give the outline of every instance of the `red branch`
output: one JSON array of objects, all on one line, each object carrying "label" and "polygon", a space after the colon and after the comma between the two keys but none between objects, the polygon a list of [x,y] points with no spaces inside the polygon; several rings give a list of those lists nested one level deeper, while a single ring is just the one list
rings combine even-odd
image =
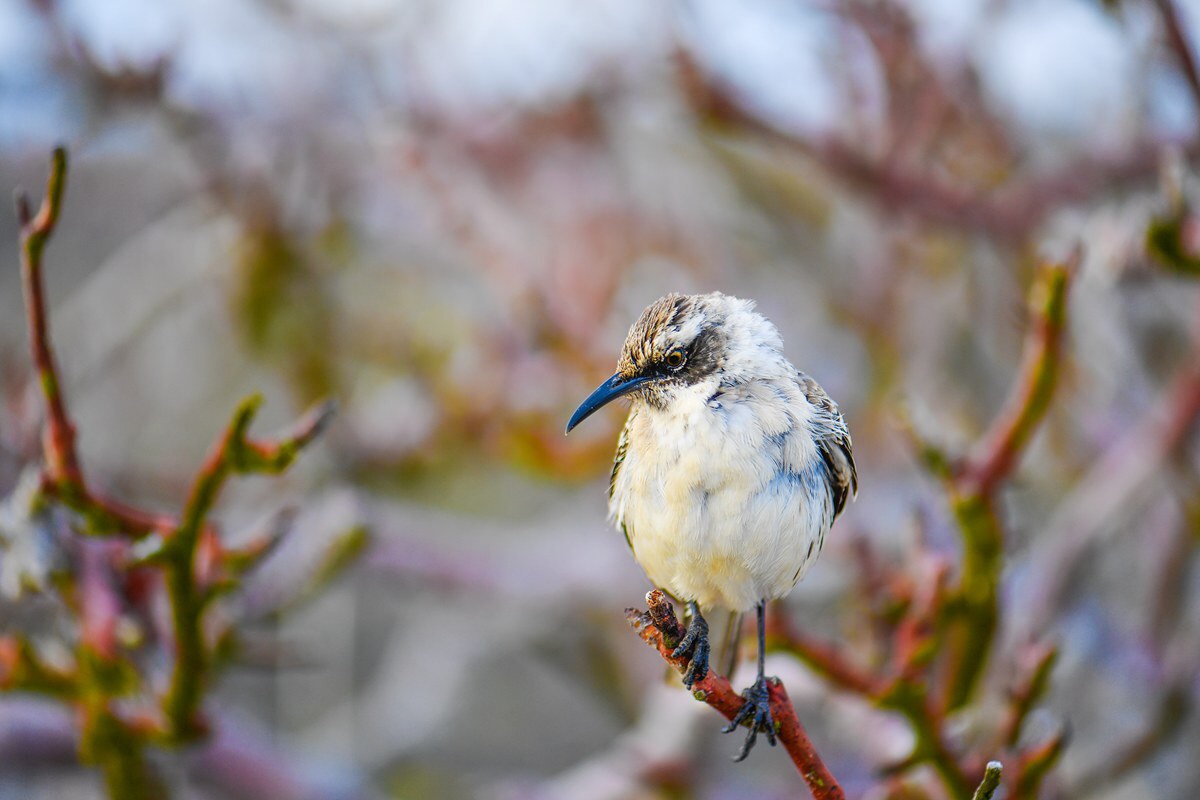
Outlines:
[{"label": "red branch", "polygon": [[82,477],[75,448],[75,430],[69,419],[50,342],[41,268],[43,250],[58,221],[66,182],[66,151],[60,147],[54,150],[51,169],[45,196],[36,216],[31,216],[28,200],[24,193],[18,193],[16,202],[20,231],[21,270],[30,337],[31,357],[42,384],[47,406],[47,420],[45,448],[48,461],[47,470],[54,479],[82,485]]},{"label": "red branch", "polygon": [[42,273],[42,255],[59,219],[66,183],[67,158],[65,148],[54,149],[45,196],[36,215],[31,214],[28,197],[22,192],[17,193],[16,206],[20,229],[20,252],[22,279],[32,360],[37,372],[46,406],[46,425],[43,443],[46,461],[43,489],[85,516],[91,533],[119,533],[136,537],[154,531],[168,530],[174,524],[169,517],[139,510],[118,502],[99,497],[87,488],[77,453],[75,429],[68,412],[50,336]]},{"label": "red branch", "polygon": [[[775,679],[769,685],[772,714],[776,724],[777,735],[816,800],[845,800],[843,790],[824,764],[800,722],[782,683]],[[626,611],[627,620],[645,642],[656,648],[664,659],[681,673],[687,669],[688,659],[672,656],[673,647],[667,644],[667,639],[677,639],[679,627],[674,611],[663,592],[654,590],[647,594],[648,614],[632,608]],[[732,721],[745,701],[732,687],[728,679],[711,671],[693,685],[693,695]]]}]

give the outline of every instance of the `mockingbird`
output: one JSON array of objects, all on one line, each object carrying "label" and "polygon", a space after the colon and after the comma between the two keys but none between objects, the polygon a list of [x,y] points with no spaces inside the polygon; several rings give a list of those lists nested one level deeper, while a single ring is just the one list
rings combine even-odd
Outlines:
[{"label": "mockingbird", "polygon": [[765,603],[788,594],[820,553],[826,532],[858,487],[850,434],[837,406],[814,380],[798,370],[784,357],[779,331],[747,301],[716,293],[704,295],[669,295],[649,305],[630,329],[614,374],[585,399],[568,422],[567,433],[608,402],[628,394],[633,404],[619,439],[610,480],[608,512],[650,579],[689,607],[688,629],[674,654],[691,658],[683,681],[688,688],[708,673],[710,653],[708,625],[701,610],[757,611],[758,680],[741,694],[746,702],[725,732],[747,722],[750,730],[735,761],[745,759],[760,731],[776,744],[764,668]]}]

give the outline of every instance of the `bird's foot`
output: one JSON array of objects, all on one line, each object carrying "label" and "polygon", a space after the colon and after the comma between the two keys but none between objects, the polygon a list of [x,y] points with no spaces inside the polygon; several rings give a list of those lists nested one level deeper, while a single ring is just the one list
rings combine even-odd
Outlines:
[{"label": "bird's foot", "polygon": [[709,671],[710,648],[707,623],[697,609],[693,609],[685,634],[673,651],[672,656],[676,658],[689,657],[689,663],[683,677],[683,683],[690,690],[696,681],[703,679]]},{"label": "bird's foot", "polygon": [[740,750],[733,760],[738,763],[745,759],[755,744],[759,733],[765,734],[771,747],[776,745],[776,735],[773,717],[770,708],[770,697],[767,678],[761,676],[753,685],[742,692],[742,696],[745,702],[730,723],[721,730],[725,733],[730,733],[743,724],[747,725],[749,730]]}]

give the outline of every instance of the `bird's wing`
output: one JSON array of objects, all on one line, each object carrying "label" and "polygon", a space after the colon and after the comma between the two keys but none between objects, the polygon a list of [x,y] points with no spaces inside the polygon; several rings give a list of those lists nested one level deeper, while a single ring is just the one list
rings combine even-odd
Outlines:
[{"label": "bird's wing", "polygon": [[[618,443],[611,470],[608,496],[611,504],[616,489],[616,485],[621,468],[625,461],[629,445],[631,428],[637,412],[634,408],[628,416],[618,439]],[[622,515],[616,520],[630,547],[632,550],[632,544],[630,532]]]},{"label": "bird's wing", "polygon": [[835,518],[843,510],[848,498],[856,495],[858,486],[856,466],[854,461],[852,443],[848,428],[836,404],[815,380],[802,372],[797,372],[800,386],[810,404],[816,409],[814,431],[819,451],[829,472]]}]

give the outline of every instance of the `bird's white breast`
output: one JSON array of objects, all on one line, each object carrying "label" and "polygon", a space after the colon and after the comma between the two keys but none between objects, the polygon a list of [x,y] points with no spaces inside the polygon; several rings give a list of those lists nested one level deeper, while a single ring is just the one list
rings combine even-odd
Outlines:
[{"label": "bird's white breast", "polygon": [[614,479],[609,513],[627,532],[636,558],[654,583],[671,591],[677,598],[744,612],[763,600],[788,594],[818,553],[833,516],[827,473],[809,430],[812,409],[793,378],[755,381],[719,391],[716,380],[703,381],[680,392],[666,410],[638,402],[631,413],[625,458]]}]

